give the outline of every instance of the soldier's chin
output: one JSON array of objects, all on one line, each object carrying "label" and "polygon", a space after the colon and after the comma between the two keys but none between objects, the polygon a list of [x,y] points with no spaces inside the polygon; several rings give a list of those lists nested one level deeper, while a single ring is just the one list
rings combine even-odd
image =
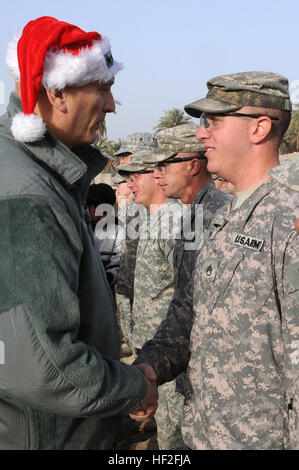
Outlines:
[{"label": "soldier's chin", "polygon": [[164,190],[166,191],[162,191],[164,192],[164,196],[168,198],[177,198],[177,196],[170,191]]}]

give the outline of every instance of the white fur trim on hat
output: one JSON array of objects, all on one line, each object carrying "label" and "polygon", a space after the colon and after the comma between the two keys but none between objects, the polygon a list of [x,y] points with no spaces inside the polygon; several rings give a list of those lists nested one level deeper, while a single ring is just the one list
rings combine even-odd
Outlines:
[{"label": "white fur trim on hat", "polygon": [[[109,69],[106,64],[105,54],[110,53],[110,44],[107,38],[103,37],[101,41],[95,41],[92,48],[83,48],[77,56],[69,52],[57,52],[50,49],[47,53],[44,62],[44,72],[42,80],[43,85],[48,89],[55,90],[60,90],[68,86],[82,86],[94,82],[101,81],[106,82],[113,78],[117,72],[123,68],[122,64],[115,61]],[[17,54],[17,45],[22,33],[18,33],[13,38],[8,45],[6,56],[6,62],[9,72],[16,81],[20,81],[20,75]]]},{"label": "white fur trim on hat", "polygon": [[34,142],[42,139],[44,136],[47,130],[46,126],[41,117],[35,114],[25,115],[22,113],[17,113],[12,120],[11,131],[14,137],[17,141],[24,142]]},{"label": "white fur trim on hat", "polygon": [[18,64],[17,49],[17,45],[20,38],[22,34],[21,30],[15,34],[12,39],[9,43],[8,45],[5,60],[6,58],[6,64],[9,71],[12,77],[18,82],[20,79],[20,73]]},{"label": "white fur trim on hat", "polygon": [[107,82],[123,67],[115,61],[109,69],[106,64],[105,54],[110,53],[110,44],[107,38],[104,38],[100,41],[95,41],[92,48],[83,48],[78,55],[67,52],[62,52],[48,51],[44,63],[44,72],[42,82],[47,89],[62,89],[67,86],[81,86],[97,81]]}]

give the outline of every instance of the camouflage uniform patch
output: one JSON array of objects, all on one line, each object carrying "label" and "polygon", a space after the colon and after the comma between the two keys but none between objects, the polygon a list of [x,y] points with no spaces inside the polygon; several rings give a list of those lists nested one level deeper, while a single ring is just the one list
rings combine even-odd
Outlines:
[{"label": "camouflage uniform patch", "polygon": [[280,166],[278,166],[269,170],[269,173],[271,177],[280,183],[295,191],[299,192],[299,156],[294,158],[288,158],[287,161],[282,161]]}]

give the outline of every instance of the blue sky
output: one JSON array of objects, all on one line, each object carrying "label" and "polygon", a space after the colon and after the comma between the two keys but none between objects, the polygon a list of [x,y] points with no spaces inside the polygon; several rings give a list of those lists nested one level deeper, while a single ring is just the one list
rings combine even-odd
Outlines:
[{"label": "blue sky", "polygon": [[[0,45],[0,78],[1,82],[0,97],[4,87],[5,104],[14,85],[6,69],[4,58],[7,44],[12,35],[30,20],[46,14],[77,25],[87,31],[96,31],[109,37],[114,58],[126,66],[117,76],[113,90],[115,98],[123,104],[117,108],[117,114],[107,117],[108,139],[122,138],[133,132],[142,131],[151,132],[165,110],[175,107],[182,108],[186,104],[206,94],[206,80],[217,75],[252,70],[277,72],[287,76],[292,87],[292,100],[299,103],[299,0],[293,0],[150,0],[112,0],[104,2],[92,0],[77,2],[69,0],[52,0],[46,7],[44,2],[33,0],[20,1],[12,0],[1,4],[2,14]],[[0,113],[5,112],[5,105],[0,105]]]}]

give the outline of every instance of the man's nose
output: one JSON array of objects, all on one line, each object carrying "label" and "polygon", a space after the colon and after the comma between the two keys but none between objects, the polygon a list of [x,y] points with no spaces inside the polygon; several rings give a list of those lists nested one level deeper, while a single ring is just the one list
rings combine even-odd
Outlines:
[{"label": "man's nose", "polygon": [[106,96],[105,103],[104,111],[107,113],[116,111],[115,110],[115,101],[111,90],[110,89]]},{"label": "man's nose", "polygon": [[206,128],[202,125],[201,125],[196,134],[196,138],[199,140],[203,140],[208,137],[208,133],[207,128]]},{"label": "man's nose", "polygon": [[156,168],[155,168],[153,173],[153,177],[157,179],[161,179],[163,175],[162,176],[162,172],[161,172]]},{"label": "man's nose", "polygon": [[133,187],[135,183],[135,179],[133,175],[130,175],[130,177],[127,181],[127,185],[130,190],[132,190]]}]

